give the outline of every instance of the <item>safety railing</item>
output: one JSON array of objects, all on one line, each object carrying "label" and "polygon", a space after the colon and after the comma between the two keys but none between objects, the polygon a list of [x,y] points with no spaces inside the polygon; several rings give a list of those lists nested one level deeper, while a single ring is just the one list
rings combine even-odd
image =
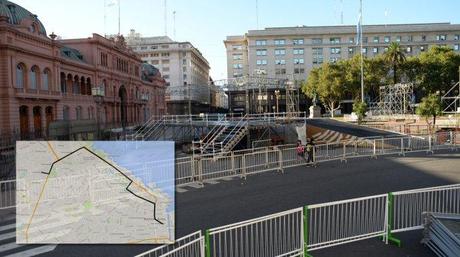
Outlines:
[{"label": "safety railing", "polygon": [[303,230],[304,224],[303,207],[246,221],[207,230],[205,234],[206,247],[206,257],[232,257],[236,256],[255,257],[296,256],[295,254],[303,253],[304,249],[304,237]]},{"label": "safety railing", "polygon": [[134,257],[204,257],[204,238],[200,230],[196,232],[176,240],[175,244],[161,246],[146,252],[139,254]]},{"label": "safety railing", "polygon": [[[410,190],[311,205],[210,229],[205,231],[203,245],[201,234],[195,233],[178,240],[176,244],[157,248],[135,257],[172,256],[209,257],[231,257],[235,256],[254,257],[262,256],[266,257],[295,256],[309,257],[312,251],[371,238],[381,237],[385,243],[394,242],[400,245],[400,241],[394,237],[393,233],[423,228],[422,214],[426,212],[441,212],[453,214],[460,214],[460,184],[450,185]],[[189,248],[188,255],[176,254],[198,241],[197,248]],[[196,236],[184,243],[184,238],[188,238]]]},{"label": "safety railing", "polygon": [[387,194],[373,196],[327,203],[323,204],[309,205],[306,209],[308,220],[308,239],[307,241],[308,249],[313,250],[329,247],[337,245],[385,235],[386,231],[387,203]]},{"label": "safety railing", "polygon": [[12,208],[16,206],[16,180],[6,180],[4,181],[0,181],[0,209],[5,209]]}]

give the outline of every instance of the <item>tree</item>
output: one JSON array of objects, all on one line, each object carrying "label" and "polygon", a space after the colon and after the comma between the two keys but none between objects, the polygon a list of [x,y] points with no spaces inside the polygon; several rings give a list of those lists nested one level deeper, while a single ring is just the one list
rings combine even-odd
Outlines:
[{"label": "tree", "polygon": [[343,99],[345,92],[345,84],[346,80],[345,77],[346,71],[345,61],[340,61],[336,63],[324,63],[322,66],[315,68],[311,71],[307,80],[302,86],[302,90],[308,97],[313,98],[316,94],[332,117],[334,117],[334,112],[340,108],[339,101]]},{"label": "tree", "polygon": [[404,53],[400,46],[398,42],[392,42],[389,46],[387,51],[388,52],[384,53],[384,58],[387,63],[392,66],[393,72],[393,83],[396,84],[397,82],[397,71],[400,66],[405,62],[406,58]]},{"label": "tree", "polygon": [[[416,111],[417,114],[421,117],[425,118],[429,131],[430,135],[434,132],[434,128],[436,123],[436,117],[442,114],[441,104],[439,96],[436,94],[429,94],[429,95],[423,98]],[[429,120],[432,116],[433,117],[433,121],[432,126],[429,121]]]},{"label": "tree", "polygon": [[363,119],[364,119],[366,111],[367,111],[367,105],[366,103],[359,100],[355,100],[353,104],[353,112],[357,115],[358,119],[358,124],[361,124]]}]

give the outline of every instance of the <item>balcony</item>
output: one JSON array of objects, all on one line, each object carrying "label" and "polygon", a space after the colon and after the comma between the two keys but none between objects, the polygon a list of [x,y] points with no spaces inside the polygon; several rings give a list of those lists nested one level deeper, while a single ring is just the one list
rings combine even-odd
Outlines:
[{"label": "balcony", "polygon": [[59,100],[61,97],[61,92],[57,91],[44,90],[32,89],[19,88],[15,88],[14,90],[15,92],[15,96],[21,98],[38,98],[42,99]]}]

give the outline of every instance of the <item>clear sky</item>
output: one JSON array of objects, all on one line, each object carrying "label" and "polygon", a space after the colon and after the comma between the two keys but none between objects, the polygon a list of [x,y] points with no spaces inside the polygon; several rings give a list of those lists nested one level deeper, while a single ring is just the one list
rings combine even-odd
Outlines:
[{"label": "clear sky", "polygon": [[[167,0],[167,34],[176,41],[189,41],[202,52],[210,63],[211,69],[211,75],[215,80],[226,78],[226,54],[223,42],[227,35],[236,35],[243,34],[251,29],[257,29],[256,8],[256,0]],[[53,31],[58,35],[64,38],[89,37],[93,32],[103,34],[114,34],[118,32],[118,9],[116,5],[104,8],[105,4],[116,3],[116,0],[11,0],[38,15],[49,33]],[[259,28],[284,26],[311,25],[334,25],[341,24],[341,13],[343,9],[343,24],[356,24],[358,19],[359,0],[258,0]],[[372,24],[443,22],[460,23],[460,0],[445,0],[441,1],[427,0],[363,0],[363,24]],[[146,36],[160,36],[165,34],[164,10],[164,0],[121,0],[121,32],[126,35],[132,28]],[[173,11],[175,11],[175,34],[173,23]]]}]

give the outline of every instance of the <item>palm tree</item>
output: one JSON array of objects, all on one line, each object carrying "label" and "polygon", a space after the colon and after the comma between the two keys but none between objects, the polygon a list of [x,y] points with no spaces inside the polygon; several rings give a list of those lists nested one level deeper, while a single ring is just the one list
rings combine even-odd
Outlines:
[{"label": "palm tree", "polygon": [[402,65],[405,62],[406,58],[404,53],[400,46],[398,42],[393,42],[389,45],[388,49],[384,55],[385,61],[390,64],[393,68],[393,76],[394,84],[398,83],[397,82],[397,71],[398,67]]}]

